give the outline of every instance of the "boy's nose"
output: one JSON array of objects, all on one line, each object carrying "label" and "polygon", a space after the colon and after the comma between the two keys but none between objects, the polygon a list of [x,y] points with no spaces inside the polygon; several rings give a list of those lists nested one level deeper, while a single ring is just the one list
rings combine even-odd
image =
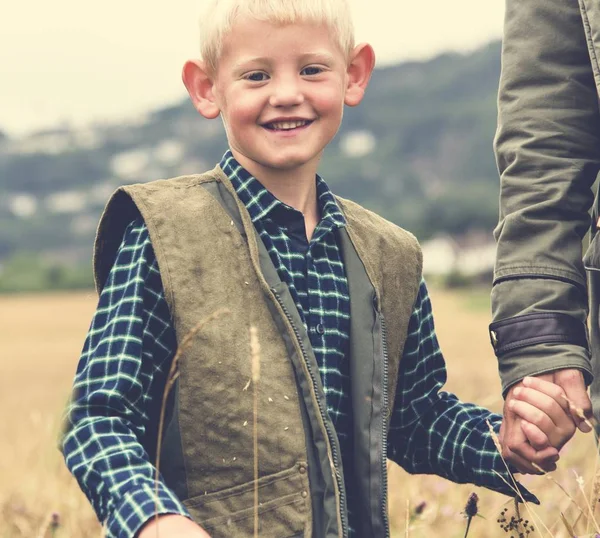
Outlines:
[{"label": "boy's nose", "polygon": [[304,101],[304,97],[302,93],[299,85],[296,81],[287,79],[289,80],[283,80],[278,82],[272,86],[273,90],[269,102],[272,107],[283,107],[296,106],[300,104]]}]

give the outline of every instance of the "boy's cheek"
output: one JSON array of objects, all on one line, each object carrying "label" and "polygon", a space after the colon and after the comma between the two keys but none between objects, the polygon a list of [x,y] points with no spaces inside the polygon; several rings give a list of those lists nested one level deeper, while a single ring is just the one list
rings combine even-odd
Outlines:
[{"label": "boy's cheek", "polygon": [[319,89],[314,98],[315,108],[328,109],[338,109],[341,102],[343,105],[343,102],[345,95],[345,88],[331,85],[324,85]]}]

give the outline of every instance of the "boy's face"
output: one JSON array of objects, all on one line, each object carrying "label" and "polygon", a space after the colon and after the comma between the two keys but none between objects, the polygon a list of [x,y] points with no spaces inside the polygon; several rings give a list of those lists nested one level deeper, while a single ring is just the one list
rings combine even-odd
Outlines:
[{"label": "boy's face", "polygon": [[356,105],[356,89],[348,91],[350,87],[356,86],[347,58],[330,36],[327,27],[313,24],[298,24],[282,26],[247,18],[237,21],[224,41],[216,73],[210,79],[210,98],[223,119],[231,149],[239,162],[256,175],[261,169],[290,171],[308,166],[316,168],[323,150],[336,134],[342,119],[344,104]]}]

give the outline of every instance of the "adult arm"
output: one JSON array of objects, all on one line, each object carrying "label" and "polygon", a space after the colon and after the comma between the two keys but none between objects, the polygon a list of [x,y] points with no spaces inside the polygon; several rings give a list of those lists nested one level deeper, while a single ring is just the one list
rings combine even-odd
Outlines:
[{"label": "adult arm", "polygon": [[[90,501],[100,521],[105,522],[109,537],[133,537],[154,514],[173,514],[186,517],[187,511],[162,480],[158,480],[158,495],[155,497],[155,468],[148,454],[151,443],[155,443],[157,419],[167,374],[176,344],[168,307],[165,300],[157,264],[145,225],[139,219],[128,227],[109,277],[103,290],[85,343],[75,378],[72,400],[68,410],[68,422],[62,445],[66,463]],[[149,522],[146,528],[156,524]]]},{"label": "adult arm", "polygon": [[[490,330],[498,360],[504,395],[510,402],[512,389],[526,376],[549,374],[588,415],[592,409],[584,386],[592,380],[586,331],[587,303],[585,274],[582,264],[582,239],[589,227],[588,211],[593,203],[592,187],[600,167],[600,121],[593,63],[587,48],[584,24],[578,3],[559,0],[507,0],[498,106],[498,128],[494,147],[501,178],[500,220],[495,232],[498,247],[492,298],[493,321]],[[518,452],[525,441],[514,416],[505,409],[503,433]]]}]

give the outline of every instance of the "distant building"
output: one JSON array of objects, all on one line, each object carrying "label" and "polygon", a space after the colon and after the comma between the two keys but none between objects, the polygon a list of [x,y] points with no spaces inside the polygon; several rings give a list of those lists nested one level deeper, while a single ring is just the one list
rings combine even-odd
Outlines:
[{"label": "distant building", "polygon": [[487,277],[491,278],[494,267],[496,251],[496,245],[490,233],[476,231],[472,231],[460,237],[454,238],[448,235],[440,235],[422,244],[423,256],[423,272],[425,276],[443,277],[457,273],[466,277],[483,280]]},{"label": "distant building", "polygon": [[37,210],[37,200],[32,194],[21,193],[9,197],[8,203],[8,207],[10,211],[14,216],[25,219],[34,215]]},{"label": "distant building", "polygon": [[348,133],[343,136],[340,142],[341,151],[348,157],[357,158],[363,157],[369,154],[375,149],[376,141],[374,134],[367,130],[356,130]]},{"label": "distant building", "polygon": [[45,203],[47,210],[51,213],[74,214],[81,212],[87,207],[87,197],[84,192],[74,191],[63,191],[46,196]]}]

